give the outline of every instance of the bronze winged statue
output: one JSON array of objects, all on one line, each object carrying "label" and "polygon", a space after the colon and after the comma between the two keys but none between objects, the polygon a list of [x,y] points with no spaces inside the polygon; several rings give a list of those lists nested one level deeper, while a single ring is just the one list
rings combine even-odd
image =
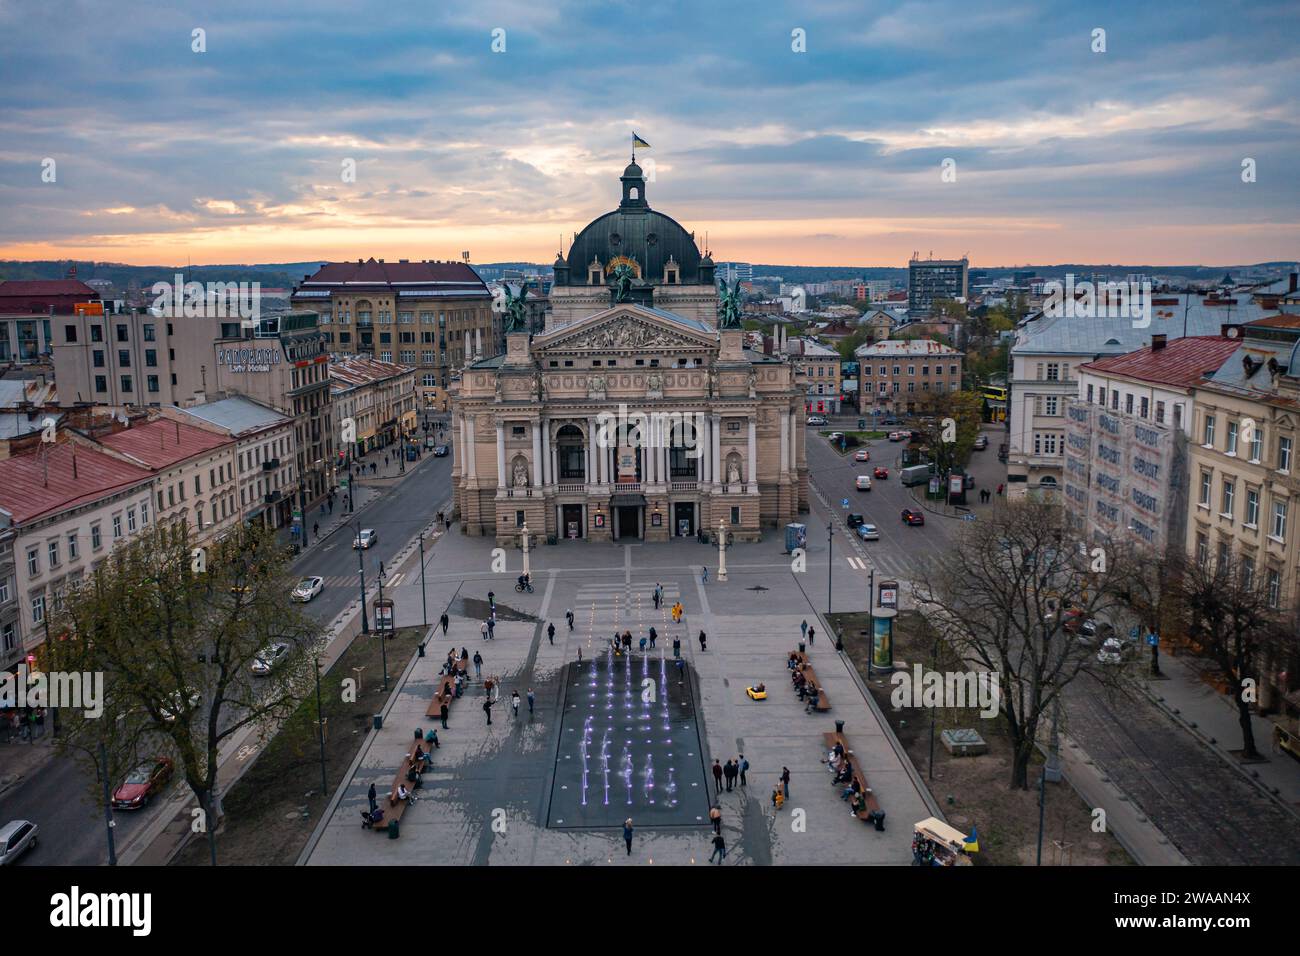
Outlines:
[{"label": "bronze winged statue", "polygon": [[505,330],[507,334],[527,331],[527,322],[525,306],[528,290],[526,286],[521,285],[517,295],[513,292],[509,284],[505,284]]},{"label": "bronze winged statue", "polygon": [[738,278],[730,290],[724,281],[719,283],[719,301],[718,305],[719,327],[723,329],[736,329],[741,328],[741,304],[740,281]]}]

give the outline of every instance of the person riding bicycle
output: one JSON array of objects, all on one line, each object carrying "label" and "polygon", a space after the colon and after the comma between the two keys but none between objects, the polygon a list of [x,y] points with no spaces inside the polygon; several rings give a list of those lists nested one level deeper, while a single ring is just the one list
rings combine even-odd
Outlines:
[{"label": "person riding bicycle", "polygon": [[522,574],[518,577],[517,581],[520,590],[531,590],[530,578],[530,574]]}]

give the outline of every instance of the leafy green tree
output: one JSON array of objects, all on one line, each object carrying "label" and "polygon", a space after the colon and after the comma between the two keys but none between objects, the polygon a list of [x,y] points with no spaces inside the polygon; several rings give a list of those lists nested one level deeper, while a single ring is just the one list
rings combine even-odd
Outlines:
[{"label": "leafy green tree", "polygon": [[[323,636],[322,627],[290,600],[289,554],[267,529],[240,527],[196,549],[187,524],[154,525],[133,540],[118,546],[68,598],[51,620],[51,633],[59,636],[47,643],[46,669],[104,674],[105,705],[101,716],[63,711],[64,749],[82,757],[109,746],[111,774],[163,752],[169,753],[201,806],[215,864],[214,832],[222,813],[217,783],[218,751],[222,744],[251,724],[265,731],[296,709],[310,681]],[[263,650],[282,642],[289,650],[264,677],[252,673]]]}]

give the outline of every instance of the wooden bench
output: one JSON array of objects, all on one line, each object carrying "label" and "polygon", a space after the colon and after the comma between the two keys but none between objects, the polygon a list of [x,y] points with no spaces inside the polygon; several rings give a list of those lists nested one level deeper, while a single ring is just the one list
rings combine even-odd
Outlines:
[{"label": "wooden bench", "polygon": [[410,749],[404,758],[395,777],[389,793],[387,803],[381,805],[384,812],[384,818],[381,825],[373,828],[377,832],[386,832],[388,823],[392,821],[399,821],[409,805],[409,801],[398,799],[398,787],[404,784],[410,792],[414,793],[417,788],[415,782],[407,782],[407,775],[415,762],[415,754],[417,745],[423,750],[423,741],[412,741]]},{"label": "wooden bench", "polygon": [[434,694],[430,705],[426,712],[426,716],[435,719],[440,719],[441,713],[441,706],[445,701],[449,710],[454,699],[454,678],[448,675],[441,675],[438,689]]},{"label": "wooden bench", "polygon": [[[815,712],[825,712],[831,708],[828,695],[822,682],[818,679],[814,669],[808,664],[806,655],[801,655],[801,669],[806,681],[811,683],[818,688],[818,701],[815,708]],[[792,682],[792,686],[797,694],[799,689]]]},{"label": "wooden bench", "polygon": [[[853,753],[846,739],[842,734],[834,732],[826,732],[823,736],[825,746],[828,751],[833,751],[836,744],[840,744],[851,768],[851,779],[857,781],[861,792],[865,797],[865,809],[856,811],[854,815],[865,822],[872,822],[874,812],[881,812],[881,807],[862,770],[860,762]],[[840,787],[841,783],[834,786]]]}]

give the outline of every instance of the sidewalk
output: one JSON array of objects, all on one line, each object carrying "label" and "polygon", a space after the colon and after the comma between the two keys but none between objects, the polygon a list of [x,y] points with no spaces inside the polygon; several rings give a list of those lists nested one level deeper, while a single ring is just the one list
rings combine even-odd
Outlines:
[{"label": "sidewalk", "polygon": [[8,743],[0,743],[0,791],[0,795],[17,785],[29,775],[40,768],[54,755],[53,738],[47,727],[46,731],[38,735],[34,742],[22,740],[15,734]]},{"label": "sidewalk", "polygon": [[1157,706],[1169,713],[1185,730],[1198,738],[1247,779],[1273,796],[1300,820],[1300,761],[1275,748],[1273,741],[1274,722],[1257,715],[1252,715],[1256,748],[1266,760],[1258,763],[1244,763],[1231,752],[1241,749],[1241,729],[1233,702],[1200,679],[1193,658],[1186,656],[1176,657],[1162,652],[1160,656],[1160,669],[1169,679],[1143,682],[1143,689]]}]

